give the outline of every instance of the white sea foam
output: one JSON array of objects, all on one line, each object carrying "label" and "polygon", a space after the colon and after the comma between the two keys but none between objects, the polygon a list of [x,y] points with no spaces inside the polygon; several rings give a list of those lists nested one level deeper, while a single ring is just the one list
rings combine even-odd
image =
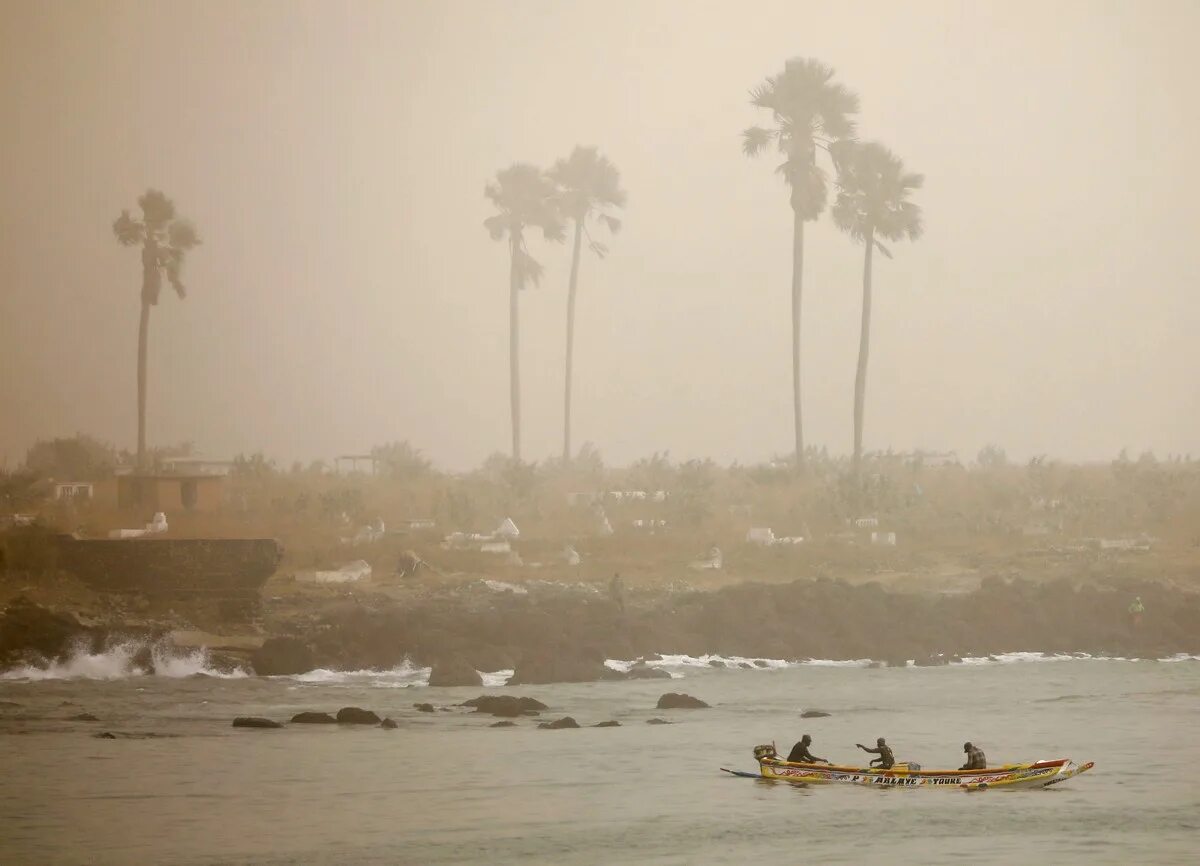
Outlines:
[{"label": "white sea foam", "polygon": [[[200,674],[220,678],[240,678],[248,675],[242,670],[222,671],[213,666],[211,657],[207,649],[178,650],[162,643],[148,644],[138,641],[126,641],[109,647],[101,652],[95,653],[78,646],[63,660],[40,665],[27,665],[0,673],[0,679],[37,681],[75,679],[114,680],[151,675],[173,678],[182,678]],[[148,648],[153,669],[144,668],[137,657]]]},{"label": "white sea foam", "polygon": [[506,669],[493,672],[479,672],[482,680],[482,685],[487,688],[492,688],[502,686],[506,684],[508,679],[512,677],[514,673],[514,669]]},{"label": "white sea foam", "polygon": [[385,671],[364,669],[349,671],[338,671],[320,668],[289,678],[301,683],[318,684],[340,684],[366,686],[380,688],[397,688],[424,687],[428,685],[431,668],[414,666],[410,661],[406,660],[394,668]]}]

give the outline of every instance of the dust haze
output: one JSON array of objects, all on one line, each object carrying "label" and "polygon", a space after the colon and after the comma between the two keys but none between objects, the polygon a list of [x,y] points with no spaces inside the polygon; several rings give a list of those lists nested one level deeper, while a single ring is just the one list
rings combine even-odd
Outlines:
[{"label": "dust haze", "polygon": [[[1188,2],[1098,3],[736,3],[5,3],[0,15],[0,462],[12,468],[36,439],[83,432],[133,448],[139,257],[113,241],[111,221],[147,188],[163,189],[198,227],[204,243],[187,258],[185,302],[166,291],[150,326],[147,436],[151,444],[191,441],[206,455],[265,452],[287,461],[328,457],[406,439],[443,467],[466,468],[510,447],[508,375],[509,252],[481,227],[493,210],[483,186],[513,162],[548,168],[578,145],[594,146],[616,166],[628,198],[603,260],[585,251],[580,268],[575,340],[573,437],[620,465],[653,452],[747,462],[791,452],[791,210],[773,159],[745,159],[740,132],[766,120],[747,94],[793,56],[819,58],[860,98],[858,137],[882,141],[923,177],[924,236],[876,259],[864,448],[956,450],[966,459],[991,442],[1019,458],[1045,453],[1071,460],[1111,459],[1121,448],[1162,454],[1200,452],[1200,391],[1195,387],[1200,126],[1194,93],[1200,8]],[[841,455],[851,452],[863,252],[825,215],[806,226],[803,349],[805,442]],[[561,451],[565,314],[572,245],[525,238],[545,274],[520,296],[524,458],[539,461]]]}]

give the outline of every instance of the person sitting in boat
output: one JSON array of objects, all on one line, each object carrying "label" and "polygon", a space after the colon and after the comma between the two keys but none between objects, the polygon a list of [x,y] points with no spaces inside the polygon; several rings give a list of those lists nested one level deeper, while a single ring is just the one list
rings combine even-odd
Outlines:
[{"label": "person sitting in boat", "polygon": [[894,755],[890,747],[886,743],[885,739],[881,737],[877,739],[877,748],[869,748],[861,744],[856,744],[857,747],[867,752],[880,755],[879,757],[871,760],[870,766],[877,766],[881,769],[891,769],[895,763]]},{"label": "person sitting in boat", "polygon": [[958,769],[962,770],[979,770],[986,769],[987,764],[984,752],[969,742],[964,744],[963,749],[967,756],[967,763]]},{"label": "person sitting in boat", "polygon": [[812,739],[810,735],[805,734],[800,741],[796,743],[789,754],[787,761],[793,763],[829,763],[828,760],[811,755],[809,749]]}]

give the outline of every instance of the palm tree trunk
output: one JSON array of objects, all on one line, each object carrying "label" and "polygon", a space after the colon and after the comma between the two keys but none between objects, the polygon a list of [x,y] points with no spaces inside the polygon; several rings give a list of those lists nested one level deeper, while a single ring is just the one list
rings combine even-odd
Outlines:
[{"label": "palm tree trunk", "polygon": [[802,420],[800,347],[801,343],[801,312],[804,230],[804,222],[799,211],[794,210],[793,263],[792,286],[792,361],[793,383],[795,450],[796,471],[803,471],[805,462]]},{"label": "palm tree trunk", "polygon": [[871,289],[873,250],[874,244],[872,227],[866,233],[863,278],[863,294],[861,318],[860,339],[855,388],[854,423],[854,469],[856,477],[860,470],[862,451],[866,381],[869,350],[871,307]]},{"label": "palm tree trunk", "polygon": [[583,219],[576,219],[572,264],[570,272],[568,297],[564,400],[564,434],[563,457],[564,464],[569,463],[572,455],[571,446],[571,407],[573,360],[574,324],[578,272],[581,252],[581,244],[583,229]]},{"label": "palm tree trunk", "polygon": [[145,469],[145,433],[146,411],[148,326],[150,311],[150,304],[144,298],[141,307],[138,342],[137,375],[138,393],[137,466],[139,470]]},{"label": "palm tree trunk", "polygon": [[510,292],[510,404],[512,431],[512,456],[515,461],[521,461],[520,434],[519,336],[519,293],[521,286],[521,275],[519,261],[521,253],[521,237],[518,233],[511,241]]}]

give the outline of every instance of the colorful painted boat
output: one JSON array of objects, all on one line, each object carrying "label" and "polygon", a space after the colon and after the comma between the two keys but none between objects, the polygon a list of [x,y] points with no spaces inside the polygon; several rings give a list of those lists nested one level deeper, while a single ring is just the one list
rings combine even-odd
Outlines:
[{"label": "colorful painted boat", "polygon": [[760,745],[753,750],[763,779],[805,784],[852,784],[876,787],[896,787],[900,788],[935,787],[971,790],[1039,788],[1058,784],[1093,768],[1094,762],[1078,764],[1067,758],[1006,765],[979,770],[922,770],[917,764],[899,763],[888,770],[820,764],[793,763],[780,759],[772,745]]}]

